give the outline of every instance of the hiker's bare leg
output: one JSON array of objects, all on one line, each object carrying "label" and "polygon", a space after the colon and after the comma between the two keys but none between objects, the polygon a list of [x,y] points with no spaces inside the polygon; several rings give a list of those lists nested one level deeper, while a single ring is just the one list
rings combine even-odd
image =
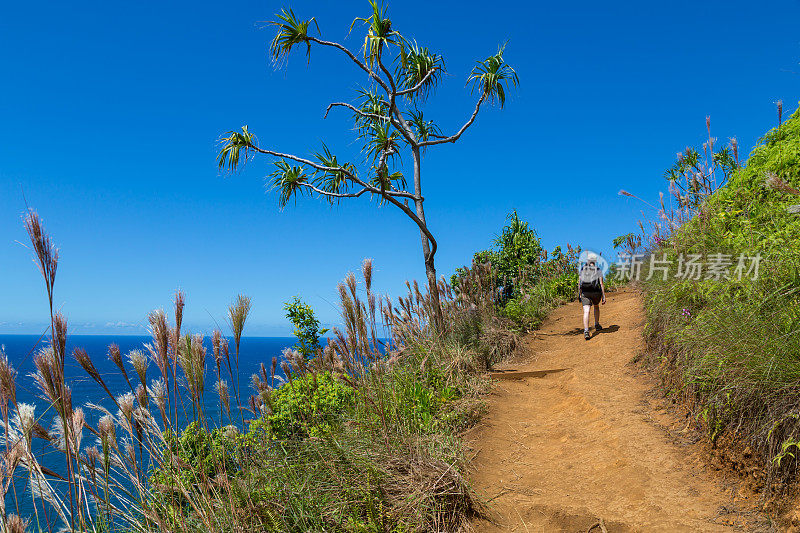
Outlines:
[{"label": "hiker's bare leg", "polygon": [[584,305],[583,308],[583,319],[584,331],[588,331],[589,329],[589,323],[590,305]]},{"label": "hiker's bare leg", "polygon": [[[595,325],[596,325],[600,323],[600,308],[598,304],[594,304],[594,311]],[[588,323],[588,312],[587,315],[587,319],[586,323]]]}]

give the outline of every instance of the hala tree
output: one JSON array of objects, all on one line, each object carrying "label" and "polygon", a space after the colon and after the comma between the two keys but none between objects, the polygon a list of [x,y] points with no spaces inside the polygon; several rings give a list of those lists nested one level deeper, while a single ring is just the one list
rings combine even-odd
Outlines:
[{"label": "hala tree", "polygon": [[[457,141],[474,122],[483,104],[496,102],[503,108],[508,88],[517,86],[518,79],[514,70],[504,61],[502,48],[494,55],[476,64],[466,80],[477,93],[477,101],[470,117],[453,135],[445,135],[435,123],[423,114],[422,106],[440,83],[445,69],[443,57],[406,38],[393,28],[386,7],[370,0],[371,16],[364,18],[356,18],[350,28],[359,23],[366,28],[362,51],[354,53],[340,43],[323,40],[316,19],[301,20],[289,9],[284,9],[271,24],[278,30],[271,44],[271,56],[279,65],[299,45],[310,60],[312,45],[335,50],[362,72],[367,81],[365,88],[358,90],[353,103],[333,102],[327,107],[325,118],[333,108],[340,108],[352,114],[355,132],[366,158],[359,169],[354,163],[340,161],[324,143],[310,158],[285,153],[261,145],[245,125],[238,131],[230,131],[222,137],[218,161],[221,170],[235,171],[255,154],[262,154],[273,159],[274,169],[269,176],[273,188],[278,191],[280,208],[299,195],[317,196],[334,204],[346,198],[377,197],[380,205],[387,203],[397,207],[419,227],[425,268],[435,308],[440,309],[434,258],[437,250],[437,242],[426,221],[421,172],[422,156],[428,147]],[[413,174],[407,177],[398,165],[400,152],[410,151]]]}]

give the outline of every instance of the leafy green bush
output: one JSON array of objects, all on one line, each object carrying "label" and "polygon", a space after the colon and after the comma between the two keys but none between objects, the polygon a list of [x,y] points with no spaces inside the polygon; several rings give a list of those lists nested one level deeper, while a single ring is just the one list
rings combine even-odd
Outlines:
[{"label": "leafy green bush", "polygon": [[271,413],[265,418],[271,436],[278,439],[301,438],[320,435],[330,430],[338,417],[352,406],[356,399],[356,390],[336,378],[329,371],[316,374],[309,374],[294,378],[273,391],[269,398]]},{"label": "leafy green bush", "polygon": [[537,283],[529,287],[520,295],[508,301],[501,311],[502,316],[509,318],[520,330],[529,331],[537,328],[552,309],[564,302],[575,298],[577,283],[577,272],[565,272],[552,278],[543,278]]},{"label": "leafy green bush", "polygon": [[[544,251],[536,231],[520,218],[515,210],[507,216],[508,224],[502,228],[500,235],[494,240],[492,249],[476,252],[473,258],[473,263],[481,264],[490,262],[495,276],[495,288],[502,289],[504,299],[510,298],[517,293],[523,280],[535,281],[539,273],[539,267]],[[459,268],[451,278],[451,284],[454,288],[458,288],[461,276],[465,273],[466,268]]]},{"label": "leafy green bush", "polygon": [[184,483],[191,485],[201,481],[214,478],[220,472],[233,473],[238,469],[237,452],[241,437],[235,427],[231,426],[215,429],[209,432],[195,421],[185,427],[180,436],[176,436],[173,432],[166,430],[164,437],[167,451],[177,457],[180,462],[185,463],[175,472],[167,472],[162,468],[154,469],[151,473],[151,479],[154,483],[161,484],[169,483],[170,477],[176,475],[182,479]]},{"label": "leafy green bush", "polygon": [[302,301],[299,297],[295,296],[291,301],[285,303],[284,307],[287,317],[292,323],[294,327],[294,334],[297,338],[299,343],[298,350],[306,359],[310,358],[317,354],[321,349],[320,336],[325,334],[328,330],[320,327],[320,323],[317,319],[313,309]]}]

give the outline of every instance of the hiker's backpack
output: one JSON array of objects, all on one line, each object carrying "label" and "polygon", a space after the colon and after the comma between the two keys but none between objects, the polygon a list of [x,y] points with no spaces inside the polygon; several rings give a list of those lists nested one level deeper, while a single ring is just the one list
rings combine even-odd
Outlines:
[{"label": "hiker's backpack", "polygon": [[596,266],[586,264],[581,270],[579,276],[581,292],[601,292],[601,285],[602,271]]}]

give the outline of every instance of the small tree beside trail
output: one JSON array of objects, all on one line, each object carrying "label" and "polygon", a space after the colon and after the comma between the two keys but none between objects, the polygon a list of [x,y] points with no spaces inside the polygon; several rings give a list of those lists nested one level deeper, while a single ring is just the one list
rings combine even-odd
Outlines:
[{"label": "small tree beside trail", "polygon": [[[477,93],[477,101],[469,119],[452,135],[443,134],[438,126],[424,115],[421,107],[440,83],[445,69],[443,57],[406,38],[393,28],[385,6],[370,0],[371,14],[365,18],[356,18],[350,28],[360,23],[366,28],[362,51],[354,53],[342,44],[322,39],[316,19],[301,20],[289,9],[284,9],[271,24],[278,30],[271,44],[271,55],[277,64],[281,64],[296,46],[303,48],[309,61],[312,45],[335,50],[362,72],[367,79],[366,88],[359,90],[353,103],[333,102],[327,108],[324,117],[335,107],[352,113],[356,134],[365,155],[364,168],[359,169],[351,162],[340,162],[324,143],[311,157],[301,157],[261,146],[246,125],[238,131],[229,131],[222,137],[218,163],[221,170],[235,171],[255,154],[262,154],[273,158],[274,169],[269,176],[273,188],[278,191],[281,208],[298,195],[318,196],[335,205],[344,198],[357,198],[363,195],[378,196],[380,205],[388,203],[398,208],[419,227],[425,268],[434,307],[440,310],[437,279],[434,259],[437,249],[437,242],[426,221],[421,172],[422,156],[428,147],[457,141],[473,123],[484,103],[497,103],[503,108],[508,88],[518,85],[517,73],[503,60],[504,46],[494,55],[476,64],[466,80]],[[411,175],[407,177],[398,167],[400,152],[409,150],[413,162]]]}]

